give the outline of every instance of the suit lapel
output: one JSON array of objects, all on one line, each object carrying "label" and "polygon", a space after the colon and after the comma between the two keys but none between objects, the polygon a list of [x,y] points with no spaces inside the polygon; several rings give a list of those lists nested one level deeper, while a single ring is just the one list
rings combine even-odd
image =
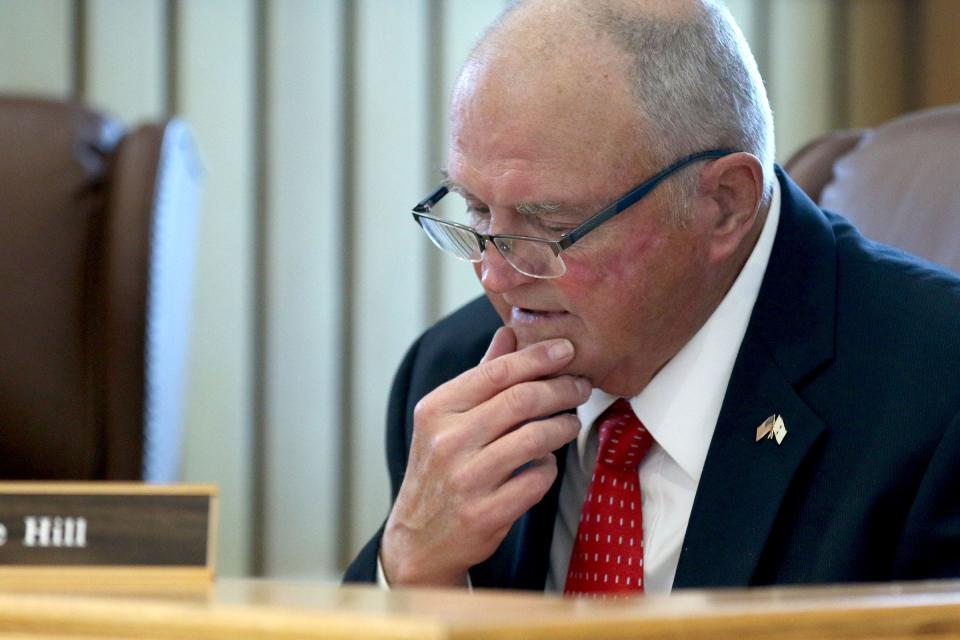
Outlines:
[{"label": "suit lapel", "polygon": [[[796,391],[833,355],[835,268],[835,245],[831,228],[821,212],[778,170],[782,188],[780,222],[768,267],[728,388],[702,473],[674,581],[674,587],[748,585],[752,579],[792,478],[826,427]],[[755,440],[756,428],[771,414],[781,414],[788,432],[781,445],[771,439]]]},{"label": "suit lapel", "polygon": [[[711,444],[698,487],[674,583],[675,588],[698,586],[744,586],[749,584],[792,478],[803,460],[824,429],[824,425],[795,392],[760,345],[746,345],[747,350],[741,352]],[[771,414],[781,414],[788,433],[779,446],[774,439],[755,440],[756,428]]]}]

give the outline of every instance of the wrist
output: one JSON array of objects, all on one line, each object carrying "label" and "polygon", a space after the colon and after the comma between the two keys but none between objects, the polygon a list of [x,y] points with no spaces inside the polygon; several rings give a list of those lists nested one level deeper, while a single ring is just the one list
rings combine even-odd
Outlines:
[{"label": "wrist", "polygon": [[381,541],[379,553],[380,568],[387,583],[392,587],[405,586],[444,587],[455,588],[469,586],[469,578],[466,569],[451,568],[444,562],[442,554],[434,554],[426,553],[414,543],[402,542],[403,536],[388,526]]}]

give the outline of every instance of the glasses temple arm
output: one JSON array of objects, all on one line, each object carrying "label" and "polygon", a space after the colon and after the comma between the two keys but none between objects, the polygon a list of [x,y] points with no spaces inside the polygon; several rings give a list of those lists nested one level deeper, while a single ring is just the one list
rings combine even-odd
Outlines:
[{"label": "glasses temple arm", "polygon": [[416,205],[413,209],[414,212],[421,213],[429,213],[431,210],[449,191],[446,186],[440,186],[439,188]]},{"label": "glasses temple arm", "polygon": [[565,249],[604,222],[628,208],[645,196],[667,177],[689,164],[698,160],[719,158],[736,152],[736,149],[715,149],[688,155],[665,168],[622,197],[587,220],[557,242],[564,249]]}]

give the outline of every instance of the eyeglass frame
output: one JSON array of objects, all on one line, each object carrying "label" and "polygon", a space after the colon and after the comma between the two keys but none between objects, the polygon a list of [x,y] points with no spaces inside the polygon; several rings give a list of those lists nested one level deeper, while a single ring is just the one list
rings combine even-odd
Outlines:
[{"label": "eyeglass frame", "polygon": [[[549,246],[557,258],[567,249],[599,226],[632,206],[652,191],[665,179],[692,163],[700,160],[721,158],[739,152],[735,149],[719,148],[694,153],[674,162],[605,207],[556,240],[531,236],[500,234],[483,234],[468,225],[442,219],[429,215],[432,209],[449,191],[448,186],[442,185],[416,205],[411,212],[416,222],[423,228],[420,218],[426,218],[445,225],[449,225],[471,233],[475,236],[482,256],[486,250],[486,242],[492,242],[496,248],[498,239],[533,241]],[[565,272],[554,276],[531,275],[522,271],[507,259],[508,263],[519,272],[530,277],[545,279],[561,277]]]}]

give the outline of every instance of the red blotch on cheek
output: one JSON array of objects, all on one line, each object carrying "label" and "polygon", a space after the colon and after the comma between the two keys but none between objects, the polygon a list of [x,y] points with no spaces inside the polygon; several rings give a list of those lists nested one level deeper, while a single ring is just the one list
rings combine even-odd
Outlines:
[{"label": "red blotch on cheek", "polygon": [[644,235],[639,237],[634,237],[628,242],[623,242],[615,248],[599,249],[591,254],[593,259],[585,257],[581,259],[567,261],[567,273],[564,278],[577,282],[581,286],[598,286],[607,281],[615,283],[629,277],[642,265],[651,249],[655,247],[657,243],[655,238],[649,235]]},{"label": "red blotch on cheek", "polygon": [[599,264],[588,261],[576,260],[577,261],[568,260],[566,263],[566,273],[558,282],[558,284],[564,284],[567,282],[575,282],[577,286],[592,285],[598,284],[603,278],[603,272],[606,271],[606,265],[600,266]]}]

